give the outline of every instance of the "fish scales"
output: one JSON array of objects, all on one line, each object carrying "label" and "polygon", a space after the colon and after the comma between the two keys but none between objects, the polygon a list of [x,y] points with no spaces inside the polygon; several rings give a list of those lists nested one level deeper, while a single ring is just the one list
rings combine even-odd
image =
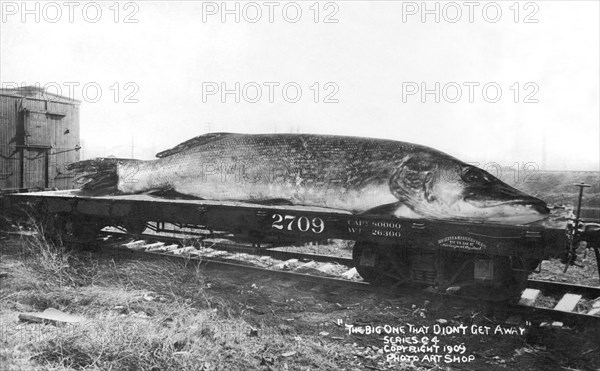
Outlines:
[{"label": "fish scales", "polygon": [[[163,158],[143,164],[138,174],[153,174],[154,184],[148,185],[142,178],[140,182],[121,185],[120,190],[129,193],[136,193],[148,188],[171,188],[178,192],[212,199],[259,200],[283,198],[295,203],[343,208],[363,209],[378,205],[365,200],[351,204],[344,194],[354,192],[360,195],[368,183],[386,188],[390,173],[393,168],[389,159],[385,159],[380,152],[381,148],[370,141],[359,142],[342,138],[325,138],[314,136],[287,136],[279,139],[268,136],[229,136],[223,139],[196,146]],[[388,192],[381,192],[388,202],[396,201]],[[397,148],[397,143],[392,142],[387,144]],[[174,179],[174,173],[183,175]]]}]

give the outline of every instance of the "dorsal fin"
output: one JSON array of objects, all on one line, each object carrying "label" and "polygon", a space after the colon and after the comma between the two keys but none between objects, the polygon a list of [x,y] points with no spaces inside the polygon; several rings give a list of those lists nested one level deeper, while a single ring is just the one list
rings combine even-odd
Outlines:
[{"label": "dorsal fin", "polygon": [[222,138],[230,135],[234,135],[234,133],[229,133],[220,132],[216,133],[210,133],[201,135],[185,141],[170,149],[157,153],[155,157],[161,158],[169,156],[190,148],[208,143]]}]

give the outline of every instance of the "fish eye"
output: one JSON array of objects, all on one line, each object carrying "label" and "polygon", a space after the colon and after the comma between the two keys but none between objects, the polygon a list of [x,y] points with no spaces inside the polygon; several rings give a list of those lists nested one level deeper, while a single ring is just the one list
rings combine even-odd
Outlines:
[{"label": "fish eye", "polygon": [[473,168],[465,168],[467,169],[463,170],[461,178],[467,183],[471,183],[484,180],[480,173]]}]

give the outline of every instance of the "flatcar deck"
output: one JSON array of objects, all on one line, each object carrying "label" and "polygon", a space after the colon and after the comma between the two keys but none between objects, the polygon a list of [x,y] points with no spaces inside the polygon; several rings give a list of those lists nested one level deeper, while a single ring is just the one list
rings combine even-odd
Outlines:
[{"label": "flatcar deck", "polygon": [[347,211],[311,206],[294,206],[264,205],[232,201],[168,199],[143,194],[127,195],[95,196],[78,190],[63,190],[9,195],[12,203],[35,203],[52,213],[60,213],[127,222],[133,220],[202,225],[214,230],[225,230],[259,241],[265,238],[299,242],[333,238],[374,241],[378,243],[401,244],[406,247],[422,248],[428,250],[444,249],[458,252],[505,256],[540,256],[550,252],[563,250],[568,210],[555,209],[548,218],[532,223],[519,225],[477,222],[469,220],[443,220],[407,219],[390,216],[355,215]]}]

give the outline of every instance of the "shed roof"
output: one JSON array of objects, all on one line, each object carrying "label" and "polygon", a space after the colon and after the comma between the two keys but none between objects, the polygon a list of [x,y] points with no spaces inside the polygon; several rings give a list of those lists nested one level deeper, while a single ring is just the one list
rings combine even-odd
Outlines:
[{"label": "shed roof", "polygon": [[82,102],[74,98],[56,94],[49,92],[42,87],[38,86],[24,86],[16,88],[0,88],[0,95],[32,99],[78,105]]}]

